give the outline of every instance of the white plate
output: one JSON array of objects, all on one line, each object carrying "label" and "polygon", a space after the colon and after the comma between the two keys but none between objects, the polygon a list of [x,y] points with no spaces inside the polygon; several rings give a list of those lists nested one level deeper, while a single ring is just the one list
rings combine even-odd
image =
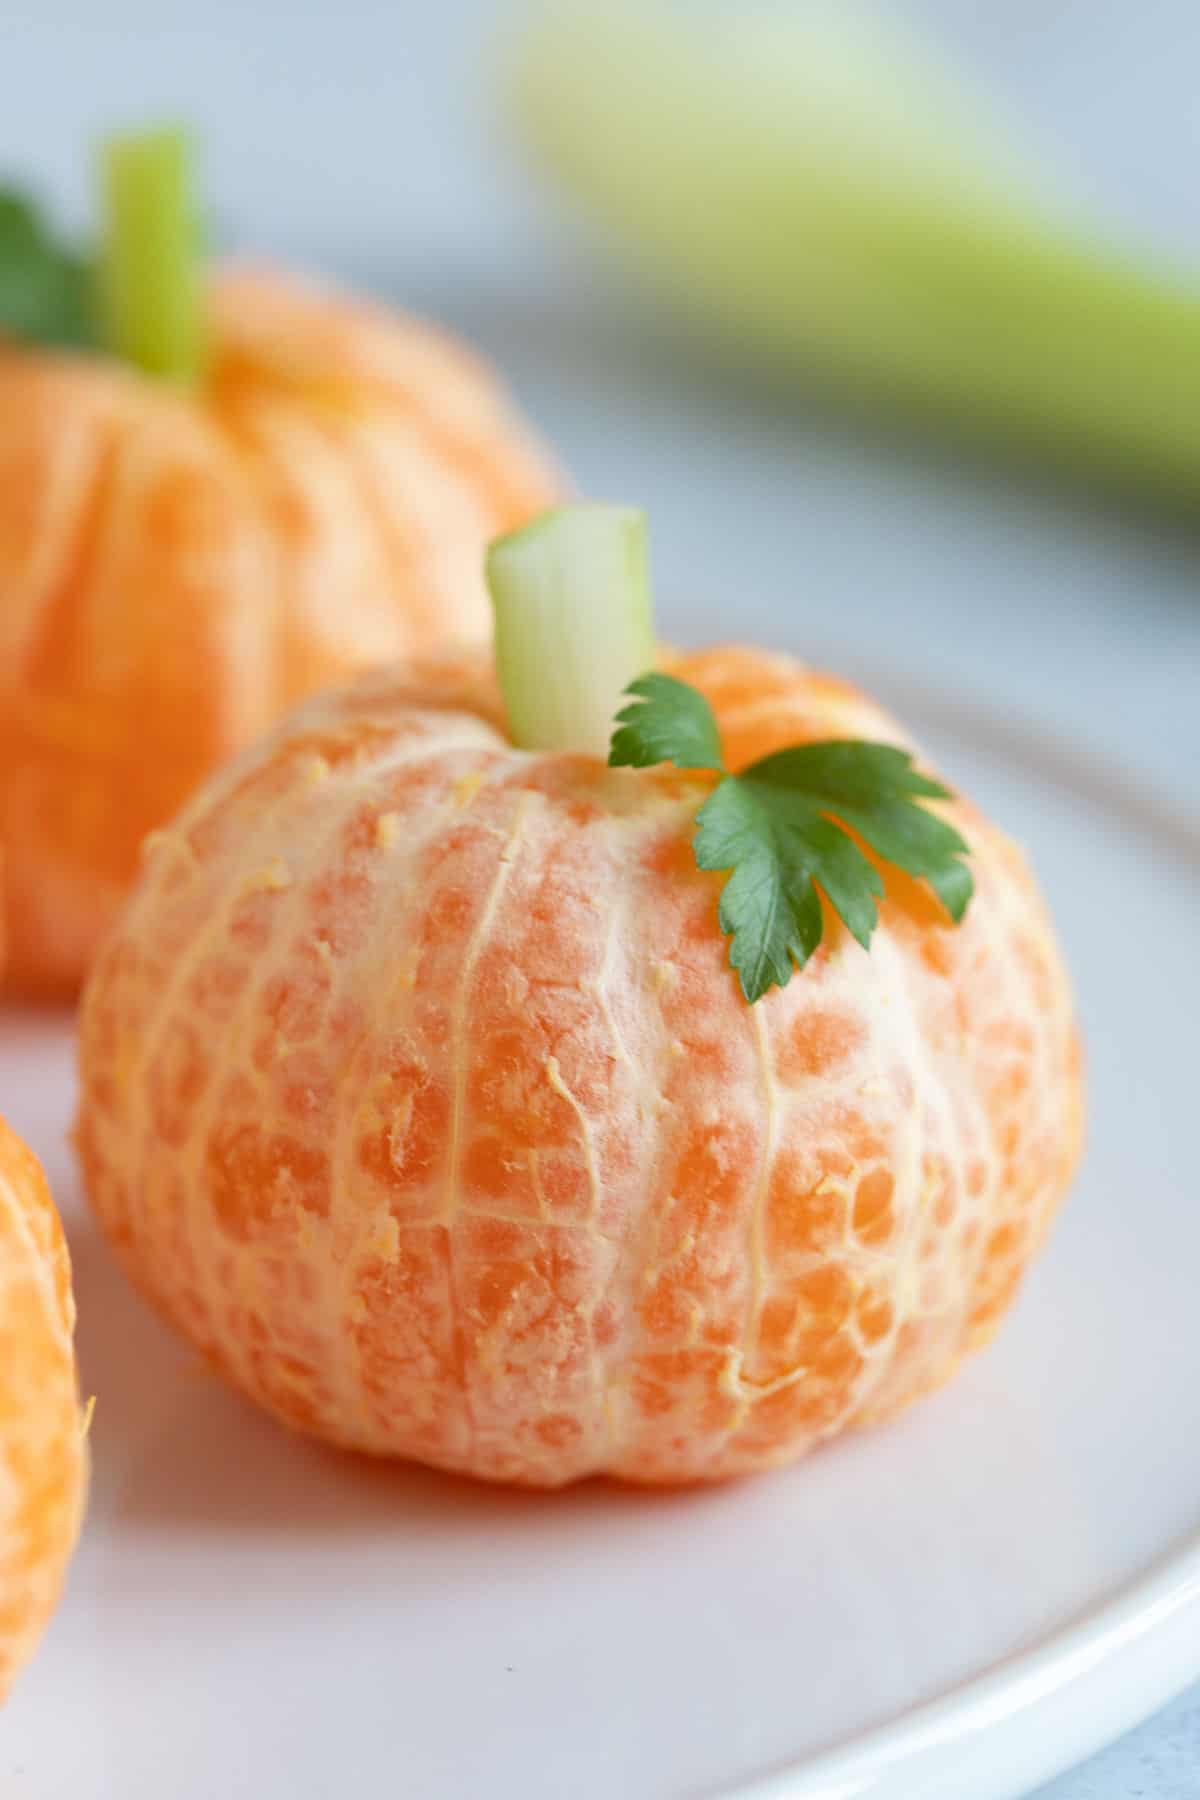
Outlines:
[{"label": "white plate", "polygon": [[96,1393],[94,1502],[66,1605],[0,1724],[0,1793],[20,1800],[324,1800],[354,1794],[605,1798],[722,1794],[923,1800],[1014,1796],[1131,1724],[1200,1670],[1200,1332],[1197,1328],[1200,960],[1200,836],[992,719],[971,726],[910,695],[905,709],[949,770],[1030,845],[1051,896],[1077,978],[1090,1049],[1093,1125],[1086,1169],[1050,1248],[998,1342],[948,1389],[888,1429],[836,1446],[786,1474],[716,1491],[657,1496],[593,1486],[552,1498],[491,1491],[416,1470],[348,1461],[285,1435],[204,1374],[126,1290],[84,1212],[64,1135],[71,1110],[70,1035],[63,1021],[0,1018],[0,1104],[45,1159],[68,1221],[76,1263],[84,1379]]}]

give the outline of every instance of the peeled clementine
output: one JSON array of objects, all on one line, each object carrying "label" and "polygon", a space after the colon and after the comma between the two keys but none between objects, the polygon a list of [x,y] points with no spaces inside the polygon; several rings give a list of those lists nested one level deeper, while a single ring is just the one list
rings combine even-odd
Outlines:
[{"label": "peeled clementine", "polygon": [[485,369],[450,339],[418,323],[269,274],[238,272],[219,278],[212,291],[211,372],[198,392],[185,392],[110,360],[0,347],[0,843],[7,861],[10,977],[27,991],[73,990],[133,876],[142,836],[172,815],[195,783],[299,697],[376,662],[449,638],[483,634],[488,624],[479,553],[486,538],[543,506],[559,483]]},{"label": "peeled clementine", "polygon": [[[1065,1190],[1080,1144],[1082,1079],[1068,986],[1044,910],[1020,853],[969,806],[950,809],[970,843],[977,895],[957,930],[923,886],[892,871],[869,955],[830,916],[821,948],[803,972],[750,1008],[739,993],[715,919],[720,878],[698,871],[690,846],[699,779],[669,771],[610,770],[592,757],[514,751],[482,657],[418,661],[307,705],[205,789],[154,847],[139,887],[93,974],[83,1009],[81,1151],[94,1208],[133,1278],[234,1383],[290,1424],[337,1443],[518,1483],[555,1485],[597,1472],[665,1484],[714,1479],[785,1462],[852,1425],[888,1416],[942,1381],[992,1333]],[[827,736],[904,740],[895,723],[860,693],[777,656],[724,648],[675,664],[713,703],[731,768],[786,744]]]},{"label": "peeled clementine", "polygon": [[74,1314],[67,1249],[42,1171],[33,1156],[0,1119],[0,1702],[31,1654],[55,1606],[80,1524],[86,1481],[86,1464],[72,1339]]}]

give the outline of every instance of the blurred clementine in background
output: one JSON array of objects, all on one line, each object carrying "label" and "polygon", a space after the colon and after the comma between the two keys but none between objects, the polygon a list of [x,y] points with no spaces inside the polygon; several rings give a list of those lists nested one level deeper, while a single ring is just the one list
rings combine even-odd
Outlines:
[{"label": "blurred clementine in background", "polygon": [[[426,324],[273,273],[237,271],[196,283],[190,253],[172,258],[144,220],[162,198],[142,182],[125,203],[140,234],[122,233],[119,186],[107,284],[119,321],[110,336],[144,366],[0,339],[0,839],[6,858],[10,976],[15,987],[38,993],[73,991],[135,872],[143,835],[170,817],[196,783],[300,696],[367,666],[447,638],[482,636],[488,623],[479,559],[485,540],[545,505],[560,483],[488,372],[462,347]],[[189,234],[193,225],[170,192],[164,224]],[[169,357],[184,346],[188,380],[173,379]]]},{"label": "blurred clementine in background", "polygon": [[[715,1479],[783,1463],[857,1422],[889,1416],[938,1383],[993,1332],[1064,1191],[1077,1157],[1082,1109],[1078,1049],[1066,979],[1041,902],[1019,852],[968,805],[949,809],[970,843],[977,895],[957,930],[923,885],[892,870],[869,955],[834,920],[804,972],[751,1008],[739,992],[716,921],[720,878],[697,869],[690,838],[702,777],[609,769],[597,757],[514,750],[484,653],[415,662],[310,703],[202,792],[153,847],[138,887],[93,972],[82,1011],[80,1148],[93,1206],[132,1278],[235,1384],[289,1424],[337,1443],[506,1481],[552,1486],[597,1472],[663,1484]],[[673,664],[713,704],[731,769],[783,745],[827,737],[904,741],[898,727],[865,696],[781,657],[730,647]]]},{"label": "blurred clementine in background", "polygon": [[86,1485],[86,1457],[73,1347],[74,1307],[67,1250],[44,1176],[35,1158],[0,1118],[0,1702],[30,1656],[56,1604],[80,1524]]}]

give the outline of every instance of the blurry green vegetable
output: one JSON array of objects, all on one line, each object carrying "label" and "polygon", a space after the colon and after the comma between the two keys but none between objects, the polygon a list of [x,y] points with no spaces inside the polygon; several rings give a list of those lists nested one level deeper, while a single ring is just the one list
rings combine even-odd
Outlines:
[{"label": "blurry green vegetable", "polygon": [[185,380],[193,378],[203,365],[203,239],[194,213],[191,142],[184,130],[169,128],[111,138],[101,148],[99,160],[103,180],[105,223],[98,257],[59,242],[30,199],[16,190],[0,189],[0,332],[25,341],[62,348],[107,349],[151,374]]},{"label": "blurry green vegetable", "polygon": [[116,353],[151,374],[178,380],[192,380],[203,366],[205,352],[203,267],[199,253],[200,236],[193,192],[193,148],[189,134],[176,126],[112,137],[102,148],[101,163],[106,222],[100,264],[100,281],[106,342]]},{"label": "blurry green vegetable", "polygon": [[96,341],[92,272],[86,260],[55,240],[31,201],[19,191],[0,189],[0,330],[19,338],[64,347],[93,347]]},{"label": "blurry green vegetable", "polygon": [[759,359],[851,379],[948,414],[975,431],[1000,433],[1187,491],[1200,486],[1200,294],[1107,249],[1047,196],[1045,180],[984,119],[984,110],[910,43],[841,3],[680,9],[656,0],[581,0],[540,10],[512,54],[511,99],[522,134],[538,158],[601,220],[611,238],[684,314]]}]

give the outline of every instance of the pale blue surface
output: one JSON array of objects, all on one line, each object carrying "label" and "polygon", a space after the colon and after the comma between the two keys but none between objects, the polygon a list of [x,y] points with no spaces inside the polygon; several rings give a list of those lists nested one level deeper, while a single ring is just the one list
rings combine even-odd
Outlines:
[{"label": "pale blue surface", "polygon": [[[437,6],[351,0],[329,7],[219,0],[183,9],[160,0],[76,0],[0,26],[4,94],[0,162],[36,171],[72,214],[83,213],[80,135],[132,115],[181,111],[206,129],[215,215],[227,241],[318,260],[461,323],[501,359],[584,488],[651,507],[665,626],[680,636],[783,636],[837,662],[893,665],[1053,725],[1122,759],[1180,805],[1194,807],[1200,756],[1200,533],[1054,494],[1033,480],[995,474],[802,414],[695,369],[620,307],[574,252],[574,234],[540,204],[483,120],[480,34],[505,16],[497,0],[442,0]],[[1194,95],[1200,19],[1192,0],[1095,5],[1095,0],[910,1],[1059,152],[1072,184],[1142,237],[1199,262],[1195,202],[1200,126]],[[1040,1800],[1180,1800],[1200,1794],[1200,1688],[1115,1747],[1041,1791]]]},{"label": "pale blue surface", "polygon": [[1200,1690],[1193,1689],[1132,1733],[1079,1767],[1038,1790],[1032,1800],[1194,1800],[1200,1789]]}]

